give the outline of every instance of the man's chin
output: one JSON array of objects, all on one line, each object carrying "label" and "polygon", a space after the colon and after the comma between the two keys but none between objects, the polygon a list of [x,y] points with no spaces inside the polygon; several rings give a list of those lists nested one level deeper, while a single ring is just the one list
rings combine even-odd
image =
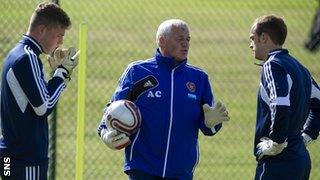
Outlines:
[{"label": "man's chin", "polygon": [[184,55],[179,57],[181,61],[187,59],[187,55]]},{"label": "man's chin", "polygon": [[187,58],[178,58],[175,60],[180,62],[186,59]]},{"label": "man's chin", "polygon": [[255,57],[256,59],[261,61],[265,61],[265,59],[261,57]]}]

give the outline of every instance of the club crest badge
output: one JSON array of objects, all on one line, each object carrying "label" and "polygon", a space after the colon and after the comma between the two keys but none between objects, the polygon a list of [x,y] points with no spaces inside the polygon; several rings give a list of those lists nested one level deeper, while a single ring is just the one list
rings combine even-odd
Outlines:
[{"label": "club crest badge", "polygon": [[196,91],[196,87],[194,83],[192,82],[187,82],[186,87],[187,85],[188,90],[191,92],[195,92]]}]

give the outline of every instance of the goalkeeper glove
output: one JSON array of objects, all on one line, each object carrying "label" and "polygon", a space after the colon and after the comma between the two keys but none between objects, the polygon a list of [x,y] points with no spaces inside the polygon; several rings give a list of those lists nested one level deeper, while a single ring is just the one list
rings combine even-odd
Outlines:
[{"label": "goalkeeper glove", "polygon": [[112,130],[108,131],[107,129],[103,129],[101,132],[101,138],[102,140],[110,149],[115,150],[119,150],[126,147],[131,144],[131,140],[129,138],[126,134],[118,132],[117,130]]},{"label": "goalkeeper glove", "polygon": [[302,133],[303,141],[306,147],[312,143],[313,141],[313,140],[308,134],[304,133]]},{"label": "goalkeeper glove", "polygon": [[55,49],[54,52],[52,52],[48,57],[47,55],[47,59],[52,70],[55,71],[59,65],[60,65],[62,61],[65,56],[68,49]]},{"label": "goalkeeper glove", "polygon": [[[60,77],[65,80],[69,80],[71,79],[70,77],[74,68],[78,65],[78,59],[79,51],[75,51],[77,50],[73,47],[71,47],[66,50],[60,49],[55,50],[54,53],[54,57],[56,57],[55,62],[61,62],[57,67],[57,68],[55,71],[54,76],[56,76]],[[53,67],[54,69],[54,65],[53,63]]]},{"label": "goalkeeper glove", "polygon": [[283,143],[277,144],[279,143],[275,142],[269,138],[267,137],[263,137],[259,140],[261,141],[257,146],[258,149],[257,154],[258,160],[262,159],[262,157],[266,155],[270,156],[274,156],[281,153],[283,150],[283,149],[287,147],[288,143],[286,141]]},{"label": "goalkeeper glove", "polygon": [[208,128],[212,128],[218,124],[219,124],[225,121],[227,121],[231,118],[228,116],[228,112],[225,105],[219,101],[218,101],[213,108],[208,105],[209,104],[205,104],[204,103],[203,108],[205,119],[205,124]]}]

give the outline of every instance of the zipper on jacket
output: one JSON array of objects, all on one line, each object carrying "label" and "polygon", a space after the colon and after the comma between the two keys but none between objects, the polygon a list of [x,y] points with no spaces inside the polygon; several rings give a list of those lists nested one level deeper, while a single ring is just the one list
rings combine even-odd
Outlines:
[{"label": "zipper on jacket", "polygon": [[170,102],[170,117],[169,128],[167,142],[165,157],[164,162],[162,177],[164,178],[165,176],[167,163],[169,148],[170,142],[171,132],[173,117],[173,99],[174,83],[174,72],[180,65],[176,67],[172,70],[171,75],[171,85]]},{"label": "zipper on jacket", "polygon": [[132,143],[130,150],[130,155],[129,159],[131,162],[133,154],[133,149],[137,139],[140,133],[140,129],[139,129]]},{"label": "zipper on jacket", "polygon": [[193,167],[192,172],[194,172],[196,167],[197,167],[197,166],[199,162],[199,143],[197,139],[196,152],[197,152],[196,161]]}]

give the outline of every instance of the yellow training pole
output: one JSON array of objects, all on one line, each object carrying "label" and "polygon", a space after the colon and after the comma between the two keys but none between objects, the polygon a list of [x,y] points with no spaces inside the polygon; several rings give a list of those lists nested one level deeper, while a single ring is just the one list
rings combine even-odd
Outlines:
[{"label": "yellow training pole", "polygon": [[77,111],[77,125],[76,138],[77,136],[76,143],[76,180],[83,180],[83,176],[84,156],[84,138],[85,132],[84,134],[85,108],[85,98],[86,76],[86,52],[87,30],[87,26],[84,22],[80,24],[79,33],[79,45],[80,53],[78,69],[78,101],[77,106],[78,104]]}]

